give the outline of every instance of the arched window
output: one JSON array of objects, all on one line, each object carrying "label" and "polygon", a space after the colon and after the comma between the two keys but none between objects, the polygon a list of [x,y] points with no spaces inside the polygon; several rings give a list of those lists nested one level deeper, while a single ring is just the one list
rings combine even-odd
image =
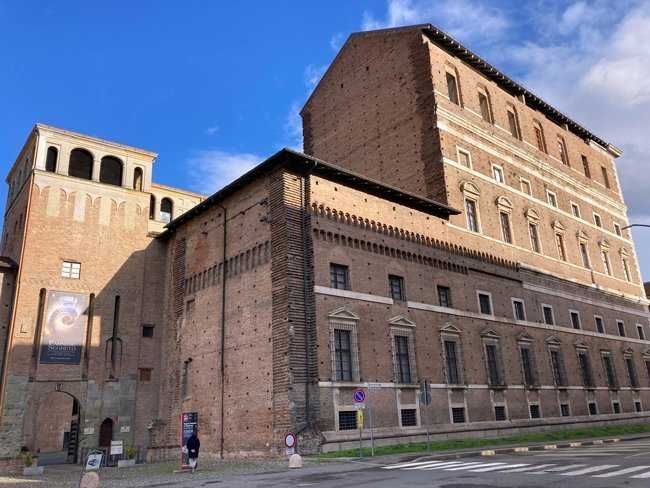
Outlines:
[{"label": "arched window", "polygon": [[142,169],[138,167],[139,168],[135,168],[133,176],[133,189],[138,191],[142,191],[143,179],[143,174]]},{"label": "arched window", "polygon": [[93,161],[93,156],[87,151],[80,149],[74,149],[70,155],[69,170],[68,172],[69,176],[83,178],[88,180],[92,179]]},{"label": "arched window", "polygon": [[172,213],[173,205],[171,200],[167,198],[163,198],[161,202],[160,217],[160,221],[165,222],[170,222],[172,218]]},{"label": "arched window", "polygon": [[150,200],[149,215],[149,219],[153,220],[154,218],[155,220],[155,210],[156,200],[154,196],[155,195],[150,195]]},{"label": "arched window", "polygon": [[122,182],[122,164],[120,160],[111,156],[107,156],[101,159],[100,176],[100,182],[112,185],[121,186]]},{"label": "arched window", "polygon": [[57,149],[54,147],[49,147],[47,151],[46,165],[45,169],[49,172],[56,172],[58,153]]}]

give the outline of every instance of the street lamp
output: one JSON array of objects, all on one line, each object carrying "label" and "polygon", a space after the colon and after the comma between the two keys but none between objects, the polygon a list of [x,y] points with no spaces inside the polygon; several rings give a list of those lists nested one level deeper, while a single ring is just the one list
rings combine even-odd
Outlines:
[{"label": "street lamp", "polygon": [[633,227],[650,227],[650,224],[631,224],[627,226],[621,228],[621,230],[624,230]]}]

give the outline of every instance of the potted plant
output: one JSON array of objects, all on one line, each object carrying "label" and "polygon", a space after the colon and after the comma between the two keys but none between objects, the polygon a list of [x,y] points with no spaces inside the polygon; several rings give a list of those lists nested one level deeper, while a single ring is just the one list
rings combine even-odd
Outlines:
[{"label": "potted plant", "polygon": [[27,448],[23,447],[20,452],[19,456],[24,465],[23,475],[28,476],[38,476],[43,474],[43,466],[37,466],[37,460]]},{"label": "potted plant", "polygon": [[124,454],[127,459],[118,460],[118,468],[127,467],[134,467],[136,460],[135,458],[137,454],[137,448],[132,445],[128,445],[124,447]]}]

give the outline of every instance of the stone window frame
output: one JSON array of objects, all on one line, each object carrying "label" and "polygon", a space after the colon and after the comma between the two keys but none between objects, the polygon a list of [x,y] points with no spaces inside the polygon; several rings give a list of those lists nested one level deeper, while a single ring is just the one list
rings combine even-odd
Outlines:
[{"label": "stone window frame", "polygon": [[[394,382],[397,384],[405,384],[412,385],[418,383],[417,374],[417,367],[415,341],[415,331],[416,323],[402,316],[396,316],[389,320],[388,323],[390,330],[391,351],[394,369]],[[397,381],[401,379],[397,359],[397,354],[395,336],[407,337],[407,346],[410,382]]]},{"label": "stone window frame", "polygon": [[571,212],[572,216],[576,218],[581,219],[581,212],[579,204],[576,203],[572,201],[570,201]]},{"label": "stone window frame", "polygon": [[533,120],[534,145],[537,149],[546,154],[548,153],[547,148],[544,132],[543,128],[541,124],[538,120]]},{"label": "stone window frame", "polygon": [[[532,208],[528,208],[524,211],[524,215],[527,221],[529,239],[531,247],[531,251],[542,255],[542,247],[539,230],[539,226],[540,218],[538,213]],[[535,239],[533,238],[532,227],[534,227],[535,231]]]},{"label": "stone window frame", "polygon": [[508,121],[508,127],[510,134],[514,137],[519,140],[522,138],[517,109],[512,103],[506,103],[506,109]]},{"label": "stone window frame", "polygon": [[[520,191],[525,194],[531,196],[532,196],[532,186],[530,180],[526,179],[527,178],[520,177]],[[525,185],[526,185],[529,191],[525,191],[524,186]]]},{"label": "stone window frame", "polygon": [[[499,227],[501,230],[502,238],[503,242],[515,245],[514,234],[512,224],[512,215],[514,206],[510,199],[504,196],[499,196],[495,201],[499,215]],[[505,218],[507,227],[504,227],[504,222],[503,215]]]},{"label": "stone window frame", "polygon": [[[437,329],[439,330],[442,350],[445,378],[446,384],[452,387],[466,386],[466,375],[465,373],[461,338],[462,330],[453,324],[451,323],[447,323]],[[447,353],[446,342],[452,342],[455,344],[456,362],[457,382],[450,382],[449,359]]]},{"label": "stone window frame", "polygon": [[648,380],[648,384],[650,385],[650,348],[647,348],[642,351],[642,356],[644,363],[645,366],[646,376]]},{"label": "stone window frame", "polygon": [[[578,340],[574,345],[576,352],[577,362],[582,381],[583,387],[589,390],[593,390],[596,388],[596,384],[593,372],[593,368],[591,362],[591,357],[588,344],[581,340]],[[581,357],[585,357],[584,369]]]},{"label": "stone window frame", "polygon": [[[517,346],[521,369],[523,384],[526,389],[537,389],[541,387],[537,370],[536,355],[534,345],[534,339],[524,331],[516,336]],[[527,373],[524,357],[523,350],[527,350],[528,362],[528,371]]]},{"label": "stone window frame", "polygon": [[[594,317],[594,323],[596,327],[596,331],[599,333],[606,334],[606,330],[604,320],[602,316],[595,314]],[[598,321],[598,319],[600,319],[600,323],[601,325],[602,331],[599,330]]]},{"label": "stone window frame", "polygon": [[[618,379],[611,351],[602,348],[600,352],[603,369],[604,374],[607,386],[610,390],[618,390],[619,388]],[[605,361],[607,357],[608,361]]]},{"label": "stone window frame", "polygon": [[[571,327],[575,330],[582,330],[581,318],[580,315],[579,311],[573,309],[569,309],[569,315]],[[577,326],[576,328],[576,324],[574,321],[574,317],[578,318],[577,319]]]},{"label": "stone window frame", "polygon": [[620,224],[616,222],[613,222],[614,231],[617,236],[622,237],[622,228]]},{"label": "stone window frame", "polygon": [[[513,318],[516,320],[522,321],[526,321],[527,319],[527,315],[525,305],[525,301],[522,299],[511,297],[511,301],[513,309]],[[521,304],[523,314],[523,318],[517,318],[518,314],[516,308],[515,303],[517,303]]]},{"label": "stone window frame", "polygon": [[551,207],[558,208],[558,206],[557,193],[551,190],[547,189],[546,192],[546,197],[547,202]]},{"label": "stone window frame", "polygon": [[634,358],[634,352],[629,346],[623,348],[621,352],[622,352],[623,358],[628,379],[628,383],[631,389],[636,390],[640,389],[640,385],[638,372]]},{"label": "stone window frame", "polygon": [[611,185],[609,175],[607,169],[604,165],[601,165],[601,172],[603,180],[603,184],[607,189],[611,189]]},{"label": "stone window frame", "polygon": [[[438,306],[446,308],[453,308],[453,301],[451,292],[451,288],[449,286],[441,285],[437,285],[436,287],[438,302]],[[442,305],[441,294],[442,290],[446,296],[447,305]]]},{"label": "stone window frame", "polygon": [[578,242],[579,253],[582,263],[583,267],[586,269],[592,269],[591,261],[591,257],[589,255],[589,245],[588,247],[589,238],[588,234],[581,228],[576,234]]},{"label": "stone window frame", "polygon": [[486,122],[490,124],[494,124],[494,113],[492,107],[491,98],[488,89],[483,85],[477,85],[477,97],[479,104],[479,114],[482,119]]},{"label": "stone window frame", "polygon": [[399,275],[393,274],[388,274],[389,296],[392,300],[397,301],[406,301],[405,281],[404,277]]},{"label": "stone window frame", "polygon": [[[340,264],[341,263],[330,262],[330,288],[336,289],[347,290],[347,291],[351,290],[350,282],[349,267],[348,265]],[[338,280],[341,275],[343,278],[341,282]],[[342,283],[343,287],[338,287],[339,283]],[[334,284],[337,286],[332,286]]]},{"label": "stone window frame", "polygon": [[554,231],[554,235],[557,253],[558,253],[558,258],[564,262],[568,262],[568,258],[566,250],[565,233],[566,227],[562,221],[558,220],[554,220],[551,225]]},{"label": "stone window frame", "polygon": [[[492,293],[484,290],[476,289],[476,293],[478,308],[478,313],[483,315],[494,316],[494,310],[492,298]],[[487,296],[488,298],[489,313],[483,312],[481,302],[481,296]]]},{"label": "stone window frame", "polygon": [[[360,317],[345,307],[341,307],[327,314],[329,330],[330,344],[330,370],[333,381],[338,382],[353,383],[357,383],[361,381],[360,366],[360,360],[359,325]],[[334,348],[336,330],[344,330],[350,332],[350,356],[351,380],[339,380],[337,374],[337,357],[335,347]]]},{"label": "stone window frame", "polygon": [[[503,361],[500,342],[501,342],[501,336],[492,329],[488,328],[481,331],[480,334],[482,338],[487,384],[489,388],[502,388],[506,387],[507,383],[505,376],[505,371],[503,365]],[[495,362],[494,367],[491,366],[488,351],[488,346],[493,346],[496,356],[493,358]],[[494,376],[496,373],[496,379]]]},{"label": "stone window frame", "polygon": [[603,228],[602,218],[601,218],[600,214],[596,213],[597,212],[592,212],[593,218],[594,220],[594,224],[596,227]]},{"label": "stone window frame", "polygon": [[564,165],[569,166],[570,166],[569,158],[566,143],[564,137],[558,134],[557,137],[559,156],[560,154],[560,160]]},{"label": "stone window frame", "polygon": [[497,184],[502,185],[506,185],[505,176],[505,174],[503,166],[495,163],[491,163],[492,177]]},{"label": "stone window frame", "polygon": [[555,336],[550,336],[546,341],[550,367],[554,383],[557,388],[566,389],[568,385],[568,381],[562,348],[562,341]]},{"label": "stone window frame", "polygon": [[629,259],[629,254],[628,250],[624,247],[619,248],[619,254],[621,258],[621,264],[623,271],[624,277],[627,282],[632,283],[632,278],[631,269],[629,265],[630,260]]},{"label": "stone window frame", "polygon": [[623,320],[617,319],[616,322],[618,335],[621,337],[627,337],[627,336],[625,328],[625,323]]},{"label": "stone window frame", "polygon": [[[460,185],[461,193],[462,191],[465,204],[467,230],[480,234],[482,233],[482,230],[480,214],[480,204],[479,204],[481,193],[477,186],[471,182],[467,181],[463,181]],[[467,202],[473,202],[474,209],[474,226],[470,221],[470,216],[467,210]],[[476,229],[472,229],[473,225]]]},{"label": "stone window frame", "polygon": [[637,331],[637,335],[639,339],[645,341],[646,339],[646,335],[645,333],[643,324],[637,323],[635,324]]},{"label": "stone window frame", "polygon": [[[542,311],[542,323],[554,326],[555,324],[555,319],[554,315],[553,306],[549,304],[542,303],[540,304]],[[550,310],[550,315],[551,321],[549,322],[548,323],[547,318],[546,309]]]},{"label": "stone window frame", "polygon": [[[455,66],[445,63],[445,77],[446,95],[450,102],[460,107],[464,107],[460,84],[458,71]],[[455,91],[456,101],[453,100],[449,89],[449,77],[453,77]]]},{"label": "stone window frame", "polygon": [[[469,150],[456,146],[457,160],[458,164],[463,167],[470,168],[468,169],[473,169],[473,165],[471,152]],[[467,156],[467,162],[468,164],[466,165],[461,162],[461,154],[463,154]]]},{"label": "stone window frame", "polygon": [[590,179],[591,179],[591,173],[589,163],[587,156],[583,155],[581,155],[582,160],[583,172],[585,176],[586,177]]},{"label": "stone window frame", "polygon": [[80,279],[81,265],[80,261],[68,260],[63,260],[62,263],[60,276],[64,278],[73,279],[77,280]]}]

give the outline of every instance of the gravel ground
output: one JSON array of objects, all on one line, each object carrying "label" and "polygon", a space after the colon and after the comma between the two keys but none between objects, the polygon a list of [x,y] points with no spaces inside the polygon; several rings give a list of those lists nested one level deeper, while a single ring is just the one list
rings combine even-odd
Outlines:
[{"label": "gravel ground", "polygon": [[[181,482],[188,482],[190,476],[197,482],[204,480],[217,480],[221,477],[283,472],[288,470],[288,461],[217,461],[201,460],[195,473],[175,473],[179,467],[177,462],[170,462],[138,465],[132,468],[103,468],[100,473],[101,487],[157,487],[173,486]],[[22,488],[38,487],[42,488],[77,487],[81,473],[81,466],[62,465],[45,467],[44,474],[38,477],[27,477],[20,475],[0,475],[0,487],[7,486],[14,486]],[[321,463],[321,461],[307,461],[304,465]]]}]

